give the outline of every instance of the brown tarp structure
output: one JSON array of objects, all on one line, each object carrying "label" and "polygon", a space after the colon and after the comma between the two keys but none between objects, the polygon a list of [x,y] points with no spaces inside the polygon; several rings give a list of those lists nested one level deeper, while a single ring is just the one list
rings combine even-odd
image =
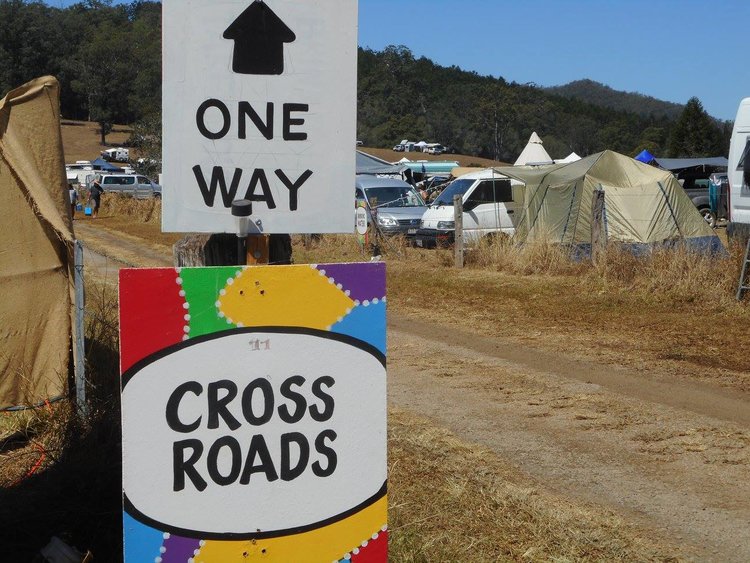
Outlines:
[{"label": "brown tarp structure", "polygon": [[26,406],[65,395],[67,388],[73,320],[74,284],[73,235],[60,126],[58,81],[52,77],[42,77],[11,91],[0,102],[0,200],[3,206],[0,224],[0,409],[15,406]]}]

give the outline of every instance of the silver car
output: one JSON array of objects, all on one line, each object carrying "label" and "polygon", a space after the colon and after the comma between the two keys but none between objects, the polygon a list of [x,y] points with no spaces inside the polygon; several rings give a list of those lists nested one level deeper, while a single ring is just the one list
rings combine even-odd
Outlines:
[{"label": "silver car", "polygon": [[129,195],[139,199],[155,197],[160,198],[162,189],[160,185],[153,182],[146,177],[141,175],[116,173],[112,174],[101,174],[96,177],[105,193],[119,193]]},{"label": "silver car", "polygon": [[378,228],[383,234],[390,235],[402,234],[411,237],[415,235],[427,206],[413,186],[399,179],[378,177],[373,175],[356,175],[355,188],[356,201],[365,201],[368,217],[368,224],[375,218]]}]

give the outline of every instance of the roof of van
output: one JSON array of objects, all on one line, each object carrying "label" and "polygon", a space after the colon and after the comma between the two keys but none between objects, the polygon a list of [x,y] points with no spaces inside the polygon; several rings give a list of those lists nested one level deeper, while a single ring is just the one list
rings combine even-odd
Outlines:
[{"label": "roof of van", "polygon": [[746,97],[740,102],[734,124],[733,133],[747,133],[750,128],[750,97]]},{"label": "roof of van", "polygon": [[[496,171],[492,168],[478,169],[479,170],[463,173],[467,169],[464,167],[458,167],[454,169],[456,172],[452,172],[453,177],[459,177],[462,179],[476,179],[499,178],[506,178],[508,177]],[[457,172],[459,176],[455,176]]]},{"label": "roof of van", "polygon": [[399,186],[397,187],[409,186],[409,184],[401,179],[384,177],[379,177],[374,175],[364,174],[359,174],[355,176],[355,187],[360,188],[385,187],[390,186]]}]

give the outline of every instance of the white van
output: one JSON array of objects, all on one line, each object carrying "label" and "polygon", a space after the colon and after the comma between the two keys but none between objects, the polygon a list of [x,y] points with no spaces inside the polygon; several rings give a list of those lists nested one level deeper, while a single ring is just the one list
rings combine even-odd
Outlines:
[{"label": "white van", "polygon": [[462,195],[463,207],[463,223],[464,239],[466,243],[474,242],[489,234],[500,233],[511,235],[515,233],[516,213],[522,209],[523,184],[500,174],[489,168],[460,176],[449,184],[430,206],[424,214],[415,238],[415,245],[428,248],[453,244],[455,228],[453,199],[454,195]]},{"label": "white van", "polygon": [[66,172],[66,177],[68,183],[85,185],[90,178],[95,174],[93,164],[89,161],[80,161],[80,160],[73,164],[65,164]]},{"label": "white van", "polygon": [[115,174],[110,174],[102,173],[96,178],[103,189],[105,193],[118,193],[131,196],[140,199],[155,197],[160,199],[162,190],[160,185],[153,182],[145,176],[119,173]]},{"label": "white van", "polygon": [[726,232],[731,236],[736,235],[744,239],[750,235],[750,98],[745,98],[740,103],[735,121],[730,145],[728,170],[729,190],[729,221]]}]

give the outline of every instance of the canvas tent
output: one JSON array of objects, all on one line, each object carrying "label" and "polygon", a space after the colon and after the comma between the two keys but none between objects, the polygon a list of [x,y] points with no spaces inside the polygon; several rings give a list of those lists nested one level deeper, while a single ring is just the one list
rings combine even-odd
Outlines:
[{"label": "canvas tent", "polygon": [[0,102],[0,195],[6,212],[0,225],[0,391],[0,409],[17,406],[27,406],[64,395],[67,388],[73,319],[73,236],[60,129],[59,86],[54,77],[43,77],[9,92]]},{"label": "canvas tent", "polygon": [[356,174],[388,175],[397,176],[401,176],[407,168],[404,164],[393,164],[361,151],[356,151]]},{"label": "canvas tent", "polygon": [[692,247],[717,252],[723,249],[718,238],[706,223],[672,174],[611,151],[604,151],[569,164],[560,164],[538,169],[511,167],[497,168],[498,172],[521,181],[526,185],[523,210],[516,231],[518,237],[523,241],[544,239],[568,245],[585,254],[590,252],[591,234],[592,198],[596,189],[604,190],[604,221],[607,240],[628,244],[634,251],[645,250],[650,245],[667,242],[682,241]]},{"label": "canvas tent", "polygon": [[534,131],[531,135],[527,144],[517,159],[514,164],[515,166],[530,165],[544,165],[553,164],[553,160],[544,148],[542,139]]}]

